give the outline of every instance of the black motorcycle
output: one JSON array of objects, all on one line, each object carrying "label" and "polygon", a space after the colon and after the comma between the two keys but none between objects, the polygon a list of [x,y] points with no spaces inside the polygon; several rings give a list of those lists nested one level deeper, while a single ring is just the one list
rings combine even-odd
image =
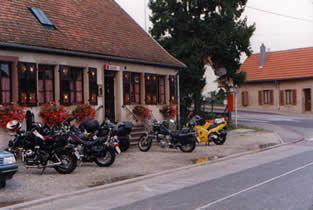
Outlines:
[{"label": "black motorcycle", "polygon": [[175,149],[178,148],[183,152],[191,152],[195,149],[196,145],[196,141],[200,141],[199,140],[196,136],[195,131],[191,128],[185,128],[177,132],[173,132],[168,129],[167,121],[163,121],[163,123],[160,123],[156,121],[154,121],[152,127],[152,129],[144,134],[144,135],[140,137],[138,144],[140,151],[146,152],[150,149],[152,145],[153,139],[155,139],[157,143],[159,143],[162,148],[166,147]]},{"label": "black motorcycle", "polygon": [[75,146],[75,153],[79,160],[86,162],[92,162],[94,161],[97,165],[101,167],[105,166],[109,166],[113,164],[115,160],[115,152],[116,142],[110,140],[112,136],[110,129],[108,134],[104,137],[98,137],[96,134],[99,129],[99,125],[98,121],[94,120],[84,121],[78,128],[71,126],[69,133],[70,142]]},{"label": "black motorcycle", "polygon": [[116,137],[117,138],[120,150],[123,152],[127,151],[130,145],[130,136],[129,138],[130,133],[132,130],[132,123],[130,122],[122,122],[117,125],[114,124],[109,121],[103,121],[101,125],[100,124],[100,129],[98,130],[97,135],[99,137],[104,137],[108,135],[110,129],[111,131],[111,135]]},{"label": "black motorcycle", "polygon": [[26,168],[37,168],[42,169],[42,174],[47,167],[52,167],[58,172],[62,174],[67,174],[72,173],[75,169],[77,165],[77,159],[74,154],[74,150],[73,146],[69,144],[67,140],[68,138],[67,134],[62,131],[58,133],[51,134],[44,136],[40,133],[41,128],[41,124],[34,124],[32,129],[30,131],[26,132],[20,129],[14,129],[14,139],[9,141],[8,150],[17,156],[21,153],[22,162],[24,163]]}]

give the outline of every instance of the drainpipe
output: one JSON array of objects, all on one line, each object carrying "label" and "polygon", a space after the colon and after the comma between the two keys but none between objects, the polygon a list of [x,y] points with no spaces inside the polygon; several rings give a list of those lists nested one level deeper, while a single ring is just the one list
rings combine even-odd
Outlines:
[{"label": "drainpipe", "polygon": [[280,86],[279,81],[275,80],[274,82],[276,86],[276,88],[278,91],[277,96],[278,94],[278,107],[277,105],[278,109],[279,112],[280,108]]},{"label": "drainpipe", "polygon": [[176,85],[177,83],[176,87],[176,91],[177,103],[177,117],[176,115],[177,121],[177,129],[180,129],[181,127],[180,109],[180,90],[179,75],[179,70],[177,70],[176,73]]}]

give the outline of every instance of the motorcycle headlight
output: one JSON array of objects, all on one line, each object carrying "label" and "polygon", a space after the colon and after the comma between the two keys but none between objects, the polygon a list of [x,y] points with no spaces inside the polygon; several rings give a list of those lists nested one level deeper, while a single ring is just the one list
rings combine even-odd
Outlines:
[{"label": "motorcycle headlight", "polygon": [[16,160],[14,156],[9,156],[11,157],[5,157],[3,161],[3,164],[12,164],[16,163]]}]

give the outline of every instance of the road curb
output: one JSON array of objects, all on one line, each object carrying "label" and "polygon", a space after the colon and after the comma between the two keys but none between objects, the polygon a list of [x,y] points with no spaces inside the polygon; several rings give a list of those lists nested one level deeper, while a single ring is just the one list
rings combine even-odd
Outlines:
[{"label": "road curb", "polygon": [[2,208],[0,209],[9,209],[7,210],[20,209],[25,208],[42,204],[43,203],[54,201],[60,199],[65,199],[70,197],[87,193],[94,192],[106,189],[111,188],[117,187],[125,184],[129,184],[156,177],[174,173],[189,169],[211,164],[243,156],[257,153],[262,152],[280,147],[298,143],[304,140],[304,137],[300,137],[291,142],[285,143],[282,140],[276,132],[274,132],[279,138],[281,143],[276,145],[265,148],[239,153],[234,154],[221,158],[204,162],[198,164],[190,165],[174,169],[167,170],[156,173],[143,176],[125,180],[113,183],[81,190],[73,192],[56,195],[36,200],[13,205]]}]

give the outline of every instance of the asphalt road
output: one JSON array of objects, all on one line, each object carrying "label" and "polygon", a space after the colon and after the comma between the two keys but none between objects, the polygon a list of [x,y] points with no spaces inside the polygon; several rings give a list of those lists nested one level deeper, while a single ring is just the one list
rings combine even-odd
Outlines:
[{"label": "asphalt road", "polygon": [[114,209],[118,210],[131,209],[181,209],[207,209],[230,210],[245,209],[249,210],[260,209],[313,209],[313,141],[309,141],[313,138],[312,124],[313,120],[306,116],[289,116],[261,114],[245,114],[240,116],[240,121],[252,125],[261,125],[267,128],[277,129],[277,133],[287,142],[294,138],[304,136],[306,141],[296,144],[291,144],[276,148],[271,150],[244,155],[193,168],[186,169],[164,175],[146,179],[132,183],[111,188],[68,197],[30,207],[29,209]]},{"label": "asphalt road", "polygon": [[[285,142],[292,142],[296,138],[303,136],[307,141],[313,141],[313,115],[293,114],[292,113],[288,114],[276,114],[268,113],[270,114],[260,113],[252,113],[238,112],[238,123],[244,124],[248,126],[252,126],[263,127],[263,128],[273,130],[277,132]],[[234,114],[233,119],[237,118]]]}]

